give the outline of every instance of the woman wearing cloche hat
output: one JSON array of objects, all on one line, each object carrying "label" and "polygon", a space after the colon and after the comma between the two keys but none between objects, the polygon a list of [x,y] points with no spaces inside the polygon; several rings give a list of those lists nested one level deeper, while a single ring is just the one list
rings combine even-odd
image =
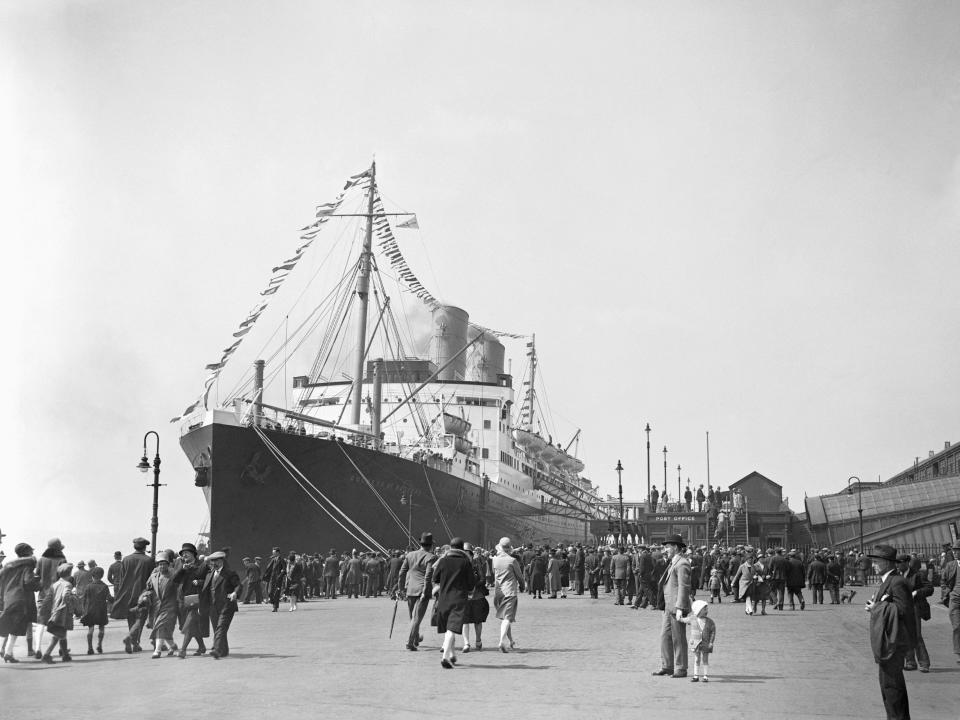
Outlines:
[{"label": "woman wearing cloche hat", "polygon": [[193,543],[185,542],[179,552],[181,567],[174,573],[173,580],[179,589],[178,594],[180,601],[180,628],[183,634],[183,639],[179,653],[181,660],[186,657],[187,647],[193,638],[197,640],[197,650],[192,654],[201,655],[206,654],[205,638],[209,637],[209,613],[208,604],[201,601],[201,592],[209,569],[207,565],[199,562],[197,549]]},{"label": "woman wearing cloche hat", "polygon": [[0,637],[2,641],[0,648],[0,655],[5,663],[17,663],[13,651],[17,637],[32,633],[32,622],[36,617],[36,607],[32,593],[39,587],[34,574],[36,560],[33,556],[33,548],[26,543],[18,543],[15,548],[16,559],[9,562],[0,569],[0,596],[2,608],[0,612]]}]

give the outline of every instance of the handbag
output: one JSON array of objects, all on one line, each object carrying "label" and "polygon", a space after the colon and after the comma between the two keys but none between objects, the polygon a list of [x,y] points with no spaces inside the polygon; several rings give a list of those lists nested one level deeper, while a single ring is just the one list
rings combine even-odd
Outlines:
[{"label": "handbag", "polygon": [[184,607],[187,609],[191,609],[199,607],[199,594],[193,594],[184,596]]}]

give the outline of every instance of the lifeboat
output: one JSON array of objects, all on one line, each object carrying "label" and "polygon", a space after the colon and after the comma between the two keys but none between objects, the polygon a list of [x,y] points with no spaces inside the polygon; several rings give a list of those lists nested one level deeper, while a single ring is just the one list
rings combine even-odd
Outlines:
[{"label": "lifeboat", "polygon": [[532,434],[522,429],[514,429],[512,432],[512,436],[517,445],[525,450],[529,445],[532,438]]},{"label": "lifeboat", "polygon": [[462,437],[466,435],[472,427],[470,422],[461,417],[444,412],[443,415],[444,433]]},{"label": "lifeboat", "polygon": [[550,444],[544,443],[543,447],[540,451],[540,459],[547,463],[552,464],[553,460],[559,457],[562,451]]}]

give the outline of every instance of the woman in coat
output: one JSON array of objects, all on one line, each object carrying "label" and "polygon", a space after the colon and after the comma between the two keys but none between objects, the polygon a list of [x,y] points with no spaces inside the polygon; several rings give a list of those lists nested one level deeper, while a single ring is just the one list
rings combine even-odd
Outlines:
[{"label": "woman in coat", "polygon": [[36,564],[32,547],[25,543],[19,543],[15,548],[16,558],[5,565],[0,571],[0,637],[3,641],[0,645],[0,655],[5,663],[17,663],[13,651],[17,637],[32,633],[32,622],[36,616],[36,607],[33,594],[39,587],[39,581],[35,578],[34,571]]},{"label": "woman in coat", "polygon": [[745,613],[752,616],[754,609],[755,567],[754,569],[755,562],[752,556],[748,554],[740,565],[733,579],[732,584],[736,586],[738,590],[738,596],[745,602]]},{"label": "woman in coat", "polygon": [[464,550],[464,542],[460,537],[451,539],[450,550],[433,565],[432,580],[437,592],[436,608],[438,633],[444,633],[442,665],[445,669],[451,669],[456,660],[454,649],[456,635],[461,635],[466,615],[469,594],[478,583],[471,558]]},{"label": "woman in coat", "polygon": [[179,653],[181,659],[185,659],[188,644],[195,638],[197,642],[197,649],[193,654],[198,656],[207,653],[204,639],[209,637],[209,605],[206,594],[201,593],[209,568],[206,564],[199,564],[197,549],[192,543],[184,543],[180,552],[181,566],[174,574],[173,581],[178,586],[179,614],[179,625],[183,638]]},{"label": "woman in coat", "polygon": [[562,559],[560,550],[558,549],[549,560],[547,566],[547,590],[551,599],[557,599],[558,593],[565,597],[561,583],[561,574],[560,567]]},{"label": "woman in coat", "polygon": [[530,574],[530,590],[536,599],[542,599],[542,593],[546,588],[546,581],[547,561],[543,554],[542,549],[538,549],[531,561]]},{"label": "woman in coat", "polygon": [[482,624],[487,620],[489,613],[488,591],[486,585],[485,572],[487,561],[481,550],[475,549],[470,543],[465,543],[464,551],[470,555],[476,577],[476,582],[468,597],[466,614],[464,619],[463,630],[464,643],[462,649],[464,653],[470,652],[471,648],[470,635],[470,625],[474,626],[475,640],[474,647],[478,650],[482,649]]},{"label": "woman in coat", "polygon": [[172,635],[178,619],[179,604],[178,599],[178,584],[174,582],[171,564],[173,558],[172,551],[164,551],[157,555],[155,568],[147,582],[146,589],[150,594],[152,604],[153,628],[151,637],[154,641],[153,659],[159,658],[165,646],[169,656],[179,651]]},{"label": "woman in coat", "polygon": [[305,569],[303,564],[299,560],[295,552],[291,551],[288,556],[285,567],[285,583],[283,594],[288,598],[290,605],[289,611],[293,611],[297,610],[297,600],[301,591],[302,582],[305,576]]}]

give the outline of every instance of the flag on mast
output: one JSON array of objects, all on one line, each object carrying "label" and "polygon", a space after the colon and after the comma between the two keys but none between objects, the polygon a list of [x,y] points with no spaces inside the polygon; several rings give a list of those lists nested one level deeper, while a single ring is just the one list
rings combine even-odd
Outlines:
[{"label": "flag on mast", "polygon": [[419,229],[419,225],[415,213],[411,218],[401,223],[397,224],[396,228],[413,229]]}]

